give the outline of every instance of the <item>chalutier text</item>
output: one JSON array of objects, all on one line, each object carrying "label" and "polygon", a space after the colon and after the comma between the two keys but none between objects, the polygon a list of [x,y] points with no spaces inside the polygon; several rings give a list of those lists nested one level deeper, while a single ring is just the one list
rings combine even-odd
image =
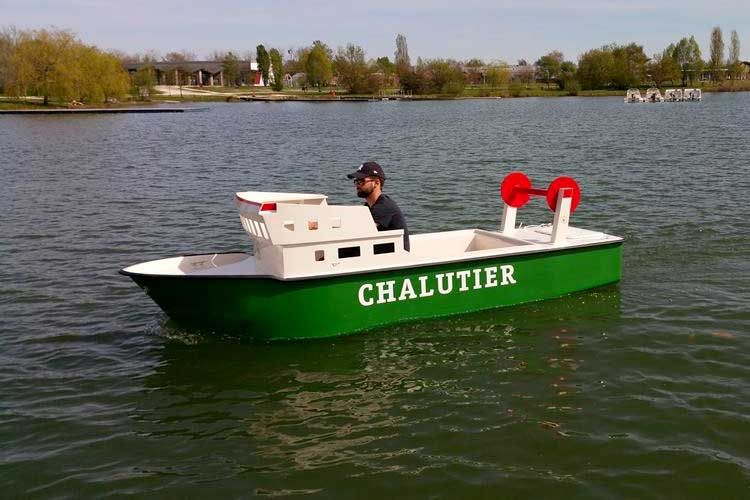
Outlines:
[{"label": "chalutier text", "polygon": [[502,265],[428,275],[419,276],[415,283],[409,278],[405,278],[399,283],[395,280],[381,281],[373,283],[365,283],[360,286],[358,292],[359,303],[364,306],[430,297],[437,293],[444,295],[456,292],[464,292],[486,288],[517,284],[513,274],[515,268],[511,265]]}]

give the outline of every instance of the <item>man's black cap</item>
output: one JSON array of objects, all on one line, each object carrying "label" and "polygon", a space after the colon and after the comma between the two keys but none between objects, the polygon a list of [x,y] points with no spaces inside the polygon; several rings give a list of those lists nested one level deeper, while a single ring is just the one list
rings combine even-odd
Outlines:
[{"label": "man's black cap", "polygon": [[381,181],[385,181],[385,174],[381,166],[375,162],[369,161],[363,163],[358,167],[356,171],[347,175],[348,179],[362,179],[368,177],[377,177],[381,179]]}]

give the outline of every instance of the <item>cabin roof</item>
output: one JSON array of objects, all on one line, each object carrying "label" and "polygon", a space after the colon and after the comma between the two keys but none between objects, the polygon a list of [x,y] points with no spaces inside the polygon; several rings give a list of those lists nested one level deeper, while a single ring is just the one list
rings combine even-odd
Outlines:
[{"label": "cabin roof", "polygon": [[298,193],[270,192],[264,192],[249,191],[235,193],[238,199],[255,204],[292,202],[297,203],[303,202],[312,203],[316,202],[319,203],[327,199],[327,196],[322,194]]}]

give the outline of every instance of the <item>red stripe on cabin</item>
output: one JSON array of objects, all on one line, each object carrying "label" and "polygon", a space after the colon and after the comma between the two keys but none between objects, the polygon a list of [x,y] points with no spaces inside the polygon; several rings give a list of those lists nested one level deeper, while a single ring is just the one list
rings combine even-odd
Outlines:
[{"label": "red stripe on cabin", "polygon": [[259,211],[277,211],[277,205],[275,202],[271,203],[264,203],[247,200],[236,195],[236,199],[241,202],[253,205],[259,207]]}]

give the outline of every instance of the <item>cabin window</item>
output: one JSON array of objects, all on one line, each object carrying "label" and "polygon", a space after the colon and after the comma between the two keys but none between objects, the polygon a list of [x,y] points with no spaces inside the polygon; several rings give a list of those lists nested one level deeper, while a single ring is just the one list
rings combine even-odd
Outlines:
[{"label": "cabin window", "polygon": [[340,228],[341,228],[341,218],[339,217],[333,217],[335,218],[331,218],[331,228],[335,229]]},{"label": "cabin window", "polygon": [[316,220],[309,220],[308,223],[308,229],[311,230],[318,230],[318,221]]},{"label": "cabin window", "polygon": [[338,249],[338,257],[341,259],[347,258],[358,257],[362,254],[359,246],[355,246],[353,247],[343,247]]},{"label": "cabin window", "polygon": [[315,261],[324,261],[325,259],[325,251],[323,250],[316,250],[314,253],[315,257]]},{"label": "cabin window", "polygon": [[380,254],[393,253],[395,252],[395,244],[392,242],[388,243],[384,243],[376,244],[373,247],[373,253],[376,255]]},{"label": "cabin window", "polygon": [[286,230],[290,231],[294,231],[295,229],[295,225],[294,221],[284,221],[283,226]]}]

